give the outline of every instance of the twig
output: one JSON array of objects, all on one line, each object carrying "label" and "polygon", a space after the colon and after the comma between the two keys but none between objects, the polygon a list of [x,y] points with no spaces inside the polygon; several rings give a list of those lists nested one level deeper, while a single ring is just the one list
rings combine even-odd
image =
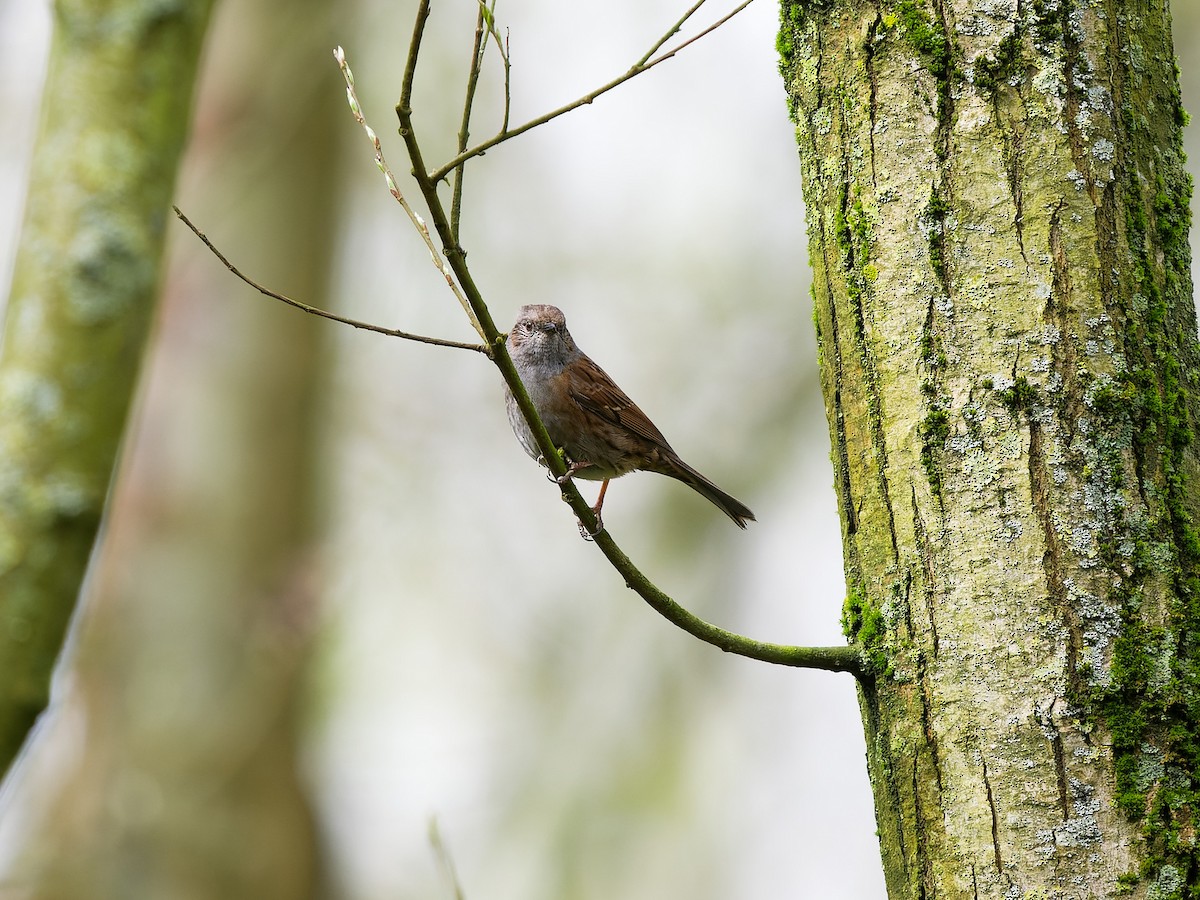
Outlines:
[{"label": "twig", "polygon": [[[606,529],[599,529],[593,512],[570,478],[560,480],[560,490],[567,503],[625,583],[663,617],[691,635],[725,651],[770,663],[851,673],[862,680],[870,674],[866,661],[857,647],[802,647],[761,642],[720,628],[692,614],[655,586],[619,548]],[[430,0],[420,0],[401,89],[401,99],[396,109],[415,179],[425,202],[435,229],[446,245],[446,258],[486,334],[486,339],[493,351],[491,356],[529,425],[548,468],[556,476],[565,476],[567,469],[561,454],[550,438],[537,413],[507,351],[502,334],[498,330],[466,264],[465,251],[451,240],[451,224],[437,191],[438,176],[425,170],[420,145],[413,126],[411,105],[412,87],[424,29],[429,13]]]},{"label": "twig", "polygon": [[[436,191],[436,183],[431,181],[425,173],[421,152],[412,129],[411,100],[414,77],[425,25],[430,11],[430,0],[420,0],[402,81],[400,100],[396,108],[400,124],[400,131],[413,166],[413,174],[433,220],[437,232],[445,250],[447,272],[457,277],[470,316],[489,346],[503,348],[504,336],[499,332],[465,263],[465,253],[454,237],[443,205]],[[431,244],[427,228],[422,233],[427,244]],[[489,355],[495,360],[494,349]]]},{"label": "twig", "polygon": [[[458,135],[457,152],[461,153],[468,146],[470,121],[474,98],[487,44],[484,39],[485,23],[490,11],[483,0],[478,0],[477,19],[466,86],[464,106],[460,128]],[[456,244],[459,240],[462,198],[465,164],[454,169],[450,218],[452,234]]]},{"label": "twig", "polygon": [[442,837],[436,818],[431,818],[429,823],[428,834],[431,846],[441,868],[453,891],[455,900],[465,900],[465,895],[461,886],[452,857]]},{"label": "twig", "polygon": [[650,48],[645,55],[634,64],[635,68],[644,64],[672,37],[677,33],[691,16],[704,4],[707,0],[699,0],[685,12],[681,18],[663,35]]},{"label": "twig", "polygon": [[489,355],[489,349],[486,345],[464,343],[419,335],[395,329],[390,329],[369,323],[340,316],[304,303],[269,289],[250,278],[233,265],[178,207],[174,206],[174,211],[178,217],[224,265],[231,273],[261,294],[280,301],[304,312],[364,330],[423,343],[460,349],[471,350]]},{"label": "twig", "polygon": [[[584,105],[590,104],[604,94],[673,57],[685,48],[723,25],[751,4],[752,0],[746,0],[726,15],[678,46],[649,60],[640,60],[622,75],[578,99],[512,129],[503,129],[494,136],[467,150],[461,152],[440,167],[427,174],[435,183],[440,182],[452,171],[468,160],[480,155],[495,146],[534,128],[549,122]],[[696,7],[692,9],[654,47],[659,48],[673,34]]]},{"label": "twig", "polygon": [[[488,20],[489,32],[495,41],[502,60],[504,72],[504,107],[500,131],[507,131],[510,119],[511,103],[511,62],[509,42],[509,30],[505,29],[505,36],[502,42],[495,25],[494,16]],[[495,0],[493,0],[493,12],[494,10]],[[460,150],[466,150],[465,146]]]},{"label": "twig", "polygon": [[459,301],[473,327],[486,340],[485,333],[459,287],[455,282],[453,274],[432,240],[424,221],[410,206],[400,190],[393,174],[384,159],[381,144],[376,134],[366,121],[355,92],[353,74],[347,62],[343,49],[339,45],[333,53],[343,74],[347,87],[347,98],[355,119],[364,130],[373,145],[376,164],[385,177],[389,191],[406,213],[426,244],[434,264],[442,274],[454,295]]}]

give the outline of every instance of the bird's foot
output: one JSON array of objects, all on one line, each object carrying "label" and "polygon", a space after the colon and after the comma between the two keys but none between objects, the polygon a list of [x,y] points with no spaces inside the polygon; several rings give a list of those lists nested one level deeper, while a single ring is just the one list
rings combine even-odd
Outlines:
[{"label": "bird's foot", "polygon": [[592,512],[595,518],[596,523],[596,527],[594,531],[588,531],[584,526],[582,522],[579,523],[581,534],[585,540],[592,540],[605,528],[601,514],[602,507],[609,482],[609,479],[605,479],[602,484],[596,504],[592,508]]},{"label": "bird's foot", "polygon": [[554,480],[561,485],[571,480],[575,473],[583,469],[591,467],[592,463],[585,461],[572,461],[568,466],[567,470],[563,475],[555,477]]},{"label": "bird's foot", "polygon": [[593,508],[593,512],[596,522],[596,526],[595,530],[589,530],[582,521],[577,521],[577,525],[581,536],[585,541],[593,541],[605,528],[600,512],[598,508]]}]

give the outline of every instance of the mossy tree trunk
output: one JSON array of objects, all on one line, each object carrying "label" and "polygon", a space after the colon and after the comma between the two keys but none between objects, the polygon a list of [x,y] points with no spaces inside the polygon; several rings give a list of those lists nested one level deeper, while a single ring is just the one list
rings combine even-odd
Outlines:
[{"label": "mossy tree trunk", "polygon": [[171,194],[189,120],[193,79],[212,0],[170,4],[147,0],[58,0],[54,5],[54,34],[27,205],[0,349],[0,775],[7,769],[48,698],[50,676],[92,552],[150,324]]},{"label": "mossy tree trunk", "polygon": [[[319,831],[307,799],[298,747],[306,710],[309,653],[321,575],[315,546],[325,414],[320,396],[327,359],[322,342],[330,327],[243,287],[176,221],[176,248],[163,290],[162,310],[104,529],[52,711],[8,787],[0,884],[18,886],[28,900],[214,897],[295,900],[321,895],[323,877]],[[264,281],[323,306],[337,229],[338,147],[344,134],[357,139],[328,41],[335,21],[354,5],[313,0],[226,0],[212,30],[179,205]],[[289,104],[263,84],[287,85]],[[280,24],[291,16],[286,41],[277,41]],[[268,67],[258,51],[273,46]]]},{"label": "mossy tree trunk", "polygon": [[862,685],[861,699],[886,879],[891,897],[1191,897],[1200,890],[1195,821],[1200,773],[1200,548],[1196,528],[1197,341],[1187,242],[1191,185],[1182,167],[1180,101],[1166,0],[796,0],[784,3],[779,47],[804,170],[821,366],[844,534],[848,630],[871,652],[877,674]]}]

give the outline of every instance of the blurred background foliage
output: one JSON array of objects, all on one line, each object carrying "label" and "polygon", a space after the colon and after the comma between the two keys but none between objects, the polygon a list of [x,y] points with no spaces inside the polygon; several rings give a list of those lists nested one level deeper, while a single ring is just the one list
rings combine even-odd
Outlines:
[{"label": "blurred background foliage", "polygon": [[[638,601],[577,534],[570,513],[508,432],[499,378],[480,356],[395,341],[309,318],[250,292],[177,225],[151,348],[101,544],[56,684],[54,705],[0,796],[0,894],[6,897],[453,898],[455,886],[429,836],[433,822],[468,899],[882,897],[857,704],[849,677],[791,671],[724,656],[673,631]],[[755,509],[760,522],[742,535],[701,499],[670,480],[635,474],[612,485],[604,515],[615,537],[662,587],[701,616],[768,641],[839,643],[840,543],[813,343],[800,174],[773,51],[777,6],[762,0],[717,33],[593,105],[489,153],[469,167],[462,242],[498,323],[528,301],[563,306],[577,340],[643,405],[687,460]],[[209,39],[178,203],[244,271],[282,293],[383,325],[470,341],[471,331],[384,186],[346,106],[332,47],[346,47],[363,105],[398,174],[408,170],[393,114],[412,18],[411,0],[223,0]],[[604,8],[552,2],[498,7],[511,36],[514,123],[559,105],[622,73],[682,13],[682,4],[646,0]],[[51,18],[47,0],[0,0],[0,272],[8,283]],[[429,161],[448,156],[457,130],[475,5],[462,0],[435,5],[413,107]],[[1176,3],[1176,37],[1188,106],[1200,95],[1199,9]],[[477,103],[474,136],[488,136],[499,121],[501,87],[494,53]]]}]

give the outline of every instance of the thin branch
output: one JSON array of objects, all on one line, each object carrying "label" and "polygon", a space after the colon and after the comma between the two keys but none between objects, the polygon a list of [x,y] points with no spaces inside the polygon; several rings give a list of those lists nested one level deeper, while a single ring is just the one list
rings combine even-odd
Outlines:
[{"label": "thin branch", "polygon": [[430,9],[429,0],[421,0],[416,14],[413,33],[410,43],[404,71],[402,78],[401,94],[397,107],[411,110],[411,99],[418,57],[425,26],[428,20]]},{"label": "thin branch", "polygon": [[[720,628],[693,615],[656,587],[619,548],[606,529],[600,530],[592,509],[569,478],[560,482],[561,494],[585,529],[594,534],[595,543],[627,584],[665,619],[697,638],[730,653],[777,664],[852,673],[858,678],[866,678],[869,669],[858,647],[800,647],[761,642]],[[401,91],[401,102],[397,107],[400,129],[413,166],[414,176],[429,211],[434,228],[445,243],[447,260],[485,332],[492,351],[491,357],[508,386],[531,429],[548,468],[555,477],[564,476],[567,470],[562,454],[550,438],[535,409],[507,351],[503,335],[498,330],[466,264],[465,251],[453,242],[450,222],[437,191],[438,178],[425,169],[409,103],[425,24],[429,14],[429,0],[420,0]]]},{"label": "thin branch", "polygon": [[489,355],[489,348],[485,345],[465,343],[424,336],[384,327],[340,316],[304,303],[269,289],[245,275],[222,254],[211,241],[178,207],[174,205],[173,209],[178,217],[224,265],[232,274],[263,295],[280,301],[304,312],[364,330],[423,343],[460,349],[471,350]]},{"label": "thin branch", "polygon": [[[495,43],[502,62],[504,74],[504,107],[500,131],[506,131],[508,126],[511,107],[511,64],[509,42],[509,30],[505,28],[505,37],[502,39],[497,28],[494,13],[497,0],[492,0],[491,6],[486,8],[484,22],[489,35]],[[459,152],[467,149],[465,145],[459,147]],[[485,0],[477,0],[482,7]]]},{"label": "thin branch", "polygon": [[[460,153],[466,149],[469,139],[470,119],[477,85],[487,44],[484,39],[485,25],[489,10],[483,0],[478,0],[477,19],[466,86],[464,105],[456,150]],[[450,218],[452,233],[455,243],[459,242],[462,198],[465,164],[454,169]]]},{"label": "thin branch", "polygon": [[[468,313],[490,347],[503,346],[504,337],[497,328],[465,263],[465,252],[454,239],[448,218],[436,190],[436,185],[425,173],[421,152],[412,128],[411,107],[412,88],[424,30],[430,11],[430,0],[420,0],[401,85],[401,97],[396,109],[400,124],[400,133],[404,140],[413,166],[413,175],[423,196],[446,254],[446,274],[456,276],[468,307]],[[422,233],[427,242],[431,244],[427,229]]]},{"label": "thin branch", "polygon": [[681,18],[663,35],[655,42],[643,57],[634,64],[635,68],[644,64],[672,37],[677,34],[690,17],[704,4],[707,0],[699,0],[683,14]]},{"label": "thin branch", "polygon": [[[503,129],[494,136],[467,150],[461,152],[439,168],[428,173],[428,177],[436,183],[442,181],[452,171],[468,160],[478,156],[495,146],[534,128],[549,122],[584,105],[590,104],[604,94],[673,57],[685,48],[723,25],[751,4],[752,0],[745,0],[739,6],[711,25],[678,46],[647,61],[641,60],[620,76],[572,102],[512,129]],[[656,46],[660,46],[679,28],[677,23]],[[403,97],[400,105],[407,107],[408,103]]]},{"label": "thin branch", "polygon": [[376,164],[384,176],[390,193],[402,207],[427,246],[434,264],[441,272],[452,292],[459,301],[473,327],[486,340],[485,334],[440,253],[431,238],[424,221],[410,206],[400,190],[396,180],[384,158],[380,141],[374,131],[365,119],[355,91],[353,74],[347,62],[343,49],[339,46],[335,49],[334,54],[347,86],[347,98],[355,119],[364,130],[373,146]]},{"label": "thin branch", "polygon": [[[504,72],[504,106],[501,127],[502,132],[507,131],[510,119],[511,103],[511,62],[509,42],[509,31],[506,27],[503,42],[496,30],[493,18],[489,23],[490,34],[495,41],[502,60]],[[467,149],[464,147],[459,151]]]},{"label": "thin branch", "polygon": [[[491,0],[490,8],[484,0],[477,0],[479,7],[462,119],[456,152],[461,154],[468,148],[469,128],[475,94],[487,45],[483,37],[485,29],[490,38],[495,42],[502,61],[504,76],[504,107],[501,131],[507,130],[511,106],[511,67],[507,37],[502,41],[496,28],[494,15],[496,0]],[[454,169],[450,218],[453,237],[457,244],[460,235],[461,207],[466,159]]]}]

